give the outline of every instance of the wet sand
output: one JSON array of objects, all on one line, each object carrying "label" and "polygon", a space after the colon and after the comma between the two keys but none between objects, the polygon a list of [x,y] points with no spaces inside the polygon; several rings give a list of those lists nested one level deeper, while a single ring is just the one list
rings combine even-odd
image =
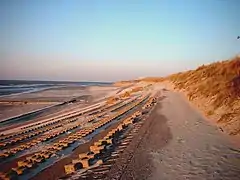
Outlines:
[{"label": "wet sand", "polygon": [[66,87],[54,88],[31,93],[27,93],[16,95],[0,97],[0,122],[10,118],[18,116],[44,108],[55,105],[75,99],[80,102],[89,104],[100,100],[112,94],[115,94],[119,88],[111,86],[94,86],[84,87],[79,86],[75,87]]},{"label": "wet sand", "polygon": [[[5,119],[10,118],[14,116],[19,116],[27,113],[32,112],[55,105],[64,103],[65,101],[69,101],[73,99],[77,100],[76,102],[54,107],[43,112],[31,118],[31,121],[21,122],[21,125],[26,125],[34,121],[40,121],[47,118],[53,117],[57,114],[61,113],[65,113],[75,108],[79,108],[91,105],[100,101],[116,93],[120,89],[115,87],[109,86],[91,86],[87,87],[75,87],[55,88],[32,93],[17,95],[19,96],[11,96],[0,99],[0,101],[6,101],[4,106],[0,106],[0,122]],[[20,125],[16,123],[14,124],[10,124],[6,127],[0,127],[1,131],[14,128]],[[43,98],[48,98],[49,103],[45,104],[40,100]],[[14,103],[10,100],[14,98]],[[5,105],[8,100],[9,105]],[[25,100],[29,103],[24,104]],[[55,102],[56,98],[59,102]],[[71,93],[75,92],[75,94]],[[58,95],[61,94],[61,96]]]},{"label": "wet sand", "polygon": [[38,110],[42,108],[45,108],[51,105],[52,104],[36,104],[38,103],[33,104],[29,103],[30,104],[18,103],[7,102],[5,103],[0,103],[0,122],[13,117],[18,116],[22,114],[28,113],[29,112]]},{"label": "wet sand", "polygon": [[169,91],[162,91],[164,98],[162,99],[141,128],[139,133],[130,144],[128,152],[116,163],[110,171],[107,179],[119,179],[124,180],[135,179],[140,180],[144,179],[153,180],[172,180],[193,179],[200,180],[204,179],[209,180],[238,180],[240,176],[240,150],[231,143],[228,138],[221,133],[220,132],[217,127],[213,126],[184,99],[177,93]]}]

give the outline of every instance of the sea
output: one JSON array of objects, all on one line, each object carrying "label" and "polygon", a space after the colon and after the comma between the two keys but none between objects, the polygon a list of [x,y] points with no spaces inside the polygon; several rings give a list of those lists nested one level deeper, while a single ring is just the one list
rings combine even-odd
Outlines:
[{"label": "sea", "polygon": [[107,82],[80,82],[60,81],[38,81],[20,80],[0,80],[0,96],[9,96],[18,94],[34,92],[48,89],[53,88],[59,87],[74,86],[89,86],[96,85],[101,86],[110,85],[113,83]]}]

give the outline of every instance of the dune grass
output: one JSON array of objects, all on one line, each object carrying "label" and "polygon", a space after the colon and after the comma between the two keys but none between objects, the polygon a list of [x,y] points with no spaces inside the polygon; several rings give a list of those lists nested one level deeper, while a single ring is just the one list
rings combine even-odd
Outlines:
[{"label": "dune grass", "polygon": [[195,70],[174,74],[166,78],[174,83],[176,89],[182,89],[186,91],[189,99],[193,101],[200,99],[211,100],[209,105],[209,109],[206,111],[206,115],[211,116],[215,114],[215,112],[222,108],[226,111],[222,112],[218,112],[220,117],[217,121],[223,125],[223,126],[231,124],[235,126],[229,133],[235,135],[240,133],[240,58],[236,56],[236,58],[229,60],[214,63],[209,65],[205,65],[201,66]]}]

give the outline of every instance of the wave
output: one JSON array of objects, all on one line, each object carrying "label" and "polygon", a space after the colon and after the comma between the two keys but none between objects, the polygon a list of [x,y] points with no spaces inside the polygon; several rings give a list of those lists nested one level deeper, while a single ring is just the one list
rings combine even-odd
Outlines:
[{"label": "wave", "polygon": [[0,80],[0,96],[2,97],[22,94],[24,93],[28,93],[40,91],[52,88],[64,87],[72,85],[77,86],[83,86],[102,85],[108,85],[112,83],[100,82],[76,82],[56,81],[31,81],[11,80]]}]

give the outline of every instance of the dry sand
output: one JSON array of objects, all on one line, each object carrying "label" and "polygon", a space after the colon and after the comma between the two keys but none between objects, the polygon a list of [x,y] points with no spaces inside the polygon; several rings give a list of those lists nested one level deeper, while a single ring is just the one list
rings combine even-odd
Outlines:
[{"label": "dry sand", "polygon": [[[221,133],[220,132],[217,127],[213,126],[178,93],[170,91],[162,91],[164,97],[159,103],[142,128],[138,138],[140,142],[133,151],[134,153],[129,155],[127,163],[124,165],[117,165],[114,167],[121,167],[114,177],[114,168],[110,171],[108,179],[119,179],[124,180],[135,179],[139,180],[143,179],[154,180],[181,180],[185,179],[194,180],[240,180],[240,150],[229,141],[228,137]],[[131,143],[135,143],[137,139],[136,140]],[[155,89],[161,88],[160,86]]]},{"label": "dry sand", "polygon": [[221,134],[217,128],[211,125],[197,112],[177,93],[169,92],[165,92],[166,97],[162,102],[162,107],[157,113],[166,117],[168,126],[171,130],[172,138],[168,144],[160,150],[154,151],[150,153],[153,161],[154,167],[153,173],[150,179],[210,179],[208,180],[222,179],[237,180],[240,176],[240,152],[234,149],[233,145],[229,142],[228,138]]}]

